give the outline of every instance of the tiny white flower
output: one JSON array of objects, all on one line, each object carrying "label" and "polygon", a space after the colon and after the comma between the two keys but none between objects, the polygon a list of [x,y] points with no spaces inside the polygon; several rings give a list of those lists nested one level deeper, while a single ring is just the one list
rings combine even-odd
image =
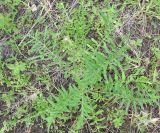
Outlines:
[{"label": "tiny white flower", "polygon": [[65,36],[64,38],[64,42],[65,40],[66,42],[71,40],[70,39],[68,36]]},{"label": "tiny white flower", "polygon": [[31,9],[33,12],[37,11],[37,7],[34,3],[31,7]]}]

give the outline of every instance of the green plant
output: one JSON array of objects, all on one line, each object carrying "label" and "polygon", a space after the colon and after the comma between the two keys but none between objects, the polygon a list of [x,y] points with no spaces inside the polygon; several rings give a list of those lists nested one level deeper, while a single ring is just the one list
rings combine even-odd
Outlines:
[{"label": "green plant", "polygon": [[10,81],[11,86],[16,88],[16,90],[18,90],[27,85],[28,83],[29,77],[22,73],[26,70],[27,70],[26,65],[28,64],[21,62],[17,62],[14,64],[7,64],[7,67],[10,69],[12,74],[12,78],[8,78]]},{"label": "green plant", "polygon": [[1,13],[0,16],[0,29],[5,31],[7,33],[16,32],[18,30],[15,23],[14,24],[15,17],[16,19],[17,10],[14,8],[17,6],[21,3],[21,0],[12,0],[14,1],[10,0],[5,0],[4,2],[0,2],[0,3],[2,6],[2,7],[7,5],[8,11],[7,13]]},{"label": "green plant", "polygon": [[15,25],[11,22],[10,17],[8,15],[0,14],[0,29],[5,31],[6,32],[11,33],[9,32],[13,32],[11,31],[16,29]]},{"label": "green plant", "polygon": [[110,111],[107,117],[107,121],[108,120],[112,122],[113,122],[114,127],[116,128],[120,128],[124,122],[124,118],[126,114],[127,113],[123,110],[122,110],[116,109],[118,110]]},{"label": "green plant", "polygon": [[[92,0],[86,1],[82,0],[69,2],[59,1],[37,1],[5,0],[0,2],[0,11],[3,10],[0,14],[0,36],[0,47],[1,51],[0,68],[0,87],[3,87],[0,91],[0,103],[3,107],[0,111],[0,115],[2,115],[2,125],[0,122],[0,133],[11,131],[21,124],[31,132],[37,129],[35,122],[43,127],[43,132],[76,132],[95,132],[121,131],[128,132],[128,129],[124,129],[123,125],[130,122],[129,117],[134,113],[132,120],[131,128],[138,128],[141,132],[146,131],[147,127],[152,128],[159,122],[159,118],[151,118],[152,109],[155,110],[159,107],[159,84],[159,63],[160,57],[158,24],[159,26],[159,0],[145,1],[134,1],[128,0],[123,2],[119,1],[104,1]],[[8,54],[7,47],[11,49],[12,53],[4,59],[2,54]],[[139,113],[142,110],[150,110],[149,114]],[[152,122],[153,126],[149,126]]]}]

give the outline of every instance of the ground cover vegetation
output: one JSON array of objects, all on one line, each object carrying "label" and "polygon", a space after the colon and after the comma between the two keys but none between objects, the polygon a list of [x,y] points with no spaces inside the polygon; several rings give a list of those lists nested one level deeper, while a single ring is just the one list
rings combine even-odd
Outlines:
[{"label": "ground cover vegetation", "polygon": [[156,133],[160,132],[160,35],[160,0],[0,0],[0,133],[79,133]]}]

